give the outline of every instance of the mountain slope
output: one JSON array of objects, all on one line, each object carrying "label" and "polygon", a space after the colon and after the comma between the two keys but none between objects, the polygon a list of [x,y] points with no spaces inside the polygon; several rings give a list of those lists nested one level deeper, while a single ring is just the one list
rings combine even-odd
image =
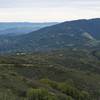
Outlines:
[{"label": "mountain slope", "polygon": [[34,23],[20,22],[10,22],[6,23],[8,22],[2,23],[4,22],[0,23],[0,35],[6,35],[11,36],[20,35],[32,32],[33,31],[35,31],[39,29],[44,27],[49,26],[56,24],[56,22],[46,23]]},{"label": "mountain slope", "polygon": [[40,29],[40,30],[35,31],[28,34],[14,37],[0,37],[0,43],[3,43],[1,44],[0,45],[0,51],[10,52],[23,51],[36,51],[56,49],[64,48],[69,47],[91,47],[99,45],[100,41],[99,33],[100,31],[100,19],[92,19],[90,20],[78,20],[66,22],[55,25]]}]

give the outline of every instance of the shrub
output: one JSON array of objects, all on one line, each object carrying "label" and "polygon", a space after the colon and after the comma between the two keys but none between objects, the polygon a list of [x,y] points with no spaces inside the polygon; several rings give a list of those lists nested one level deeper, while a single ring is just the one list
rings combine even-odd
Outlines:
[{"label": "shrub", "polygon": [[35,89],[32,88],[28,90],[27,95],[28,100],[57,100],[56,96],[48,92],[49,91],[43,88]]}]

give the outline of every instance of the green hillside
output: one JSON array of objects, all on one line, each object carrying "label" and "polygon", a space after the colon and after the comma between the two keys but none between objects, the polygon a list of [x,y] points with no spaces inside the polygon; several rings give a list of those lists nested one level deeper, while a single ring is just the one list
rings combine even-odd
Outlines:
[{"label": "green hillside", "polygon": [[7,56],[1,55],[0,58],[0,100],[99,100],[100,98],[100,72],[99,51],[93,50],[79,49],[75,48],[73,49],[69,49],[50,51],[52,52],[40,53],[38,52],[30,54],[17,53],[13,55],[5,55]]},{"label": "green hillside", "polygon": [[[50,26],[42,28],[36,31],[30,32],[32,33],[22,35],[14,36],[6,36],[8,35],[2,36],[0,38],[0,54],[3,53],[7,53],[24,52],[42,51],[46,51],[50,50],[66,48],[79,47],[88,47],[88,48],[92,47],[96,47],[100,48],[100,19],[98,18],[96,19],[85,20],[81,20],[69,21],[65,22]],[[23,31],[22,33],[24,33]]]}]

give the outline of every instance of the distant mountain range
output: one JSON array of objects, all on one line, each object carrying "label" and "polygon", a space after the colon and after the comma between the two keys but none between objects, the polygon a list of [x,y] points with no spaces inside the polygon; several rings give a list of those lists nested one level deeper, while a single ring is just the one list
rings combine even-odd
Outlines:
[{"label": "distant mountain range", "polygon": [[21,35],[17,36],[1,36],[0,39],[0,52],[19,52],[40,51],[58,49],[62,48],[75,47],[95,47],[99,45],[100,43],[100,19],[98,18],[96,19],[92,19],[88,20],[82,19],[84,20],[79,20],[69,21],[54,25],[45,27],[46,28],[42,28],[36,31],[31,32],[28,34]]},{"label": "distant mountain range", "polygon": [[2,22],[4,23],[0,23],[0,35],[10,35],[8,36],[20,35],[29,33],[33,31],[35,31],[39,29],[44,27],[49,26],[56,24],[58,24],[56,22],[42,23],[34,23],[20,22]]}]

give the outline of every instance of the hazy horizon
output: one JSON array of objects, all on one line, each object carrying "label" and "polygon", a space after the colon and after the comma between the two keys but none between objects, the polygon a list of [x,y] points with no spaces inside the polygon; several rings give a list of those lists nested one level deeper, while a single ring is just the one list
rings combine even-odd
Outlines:
[{"label": "hazy horizon", "polygon": [[2,0],[4,1],[0,1],[0,22],[60,22],[72,20],[83,19],[100,18],[100,1],[98,0],[83,0],[85,1],[79,0],[12,0]]},{"label": "hazy horizon", "polygon": [[75,19],[68,19],[70,20],[66,19],[68,20],[56,21],[16,21],[18,20],[14,21],[0,21],[0,23],[41,23],[39,24],[46,23],[61,23],[66,21],[70,21],[81,20],[85,20],[98,19],[99,17],[98,18],[96,17],[92,18],[81,18],[77,19],[79,18]]}]

